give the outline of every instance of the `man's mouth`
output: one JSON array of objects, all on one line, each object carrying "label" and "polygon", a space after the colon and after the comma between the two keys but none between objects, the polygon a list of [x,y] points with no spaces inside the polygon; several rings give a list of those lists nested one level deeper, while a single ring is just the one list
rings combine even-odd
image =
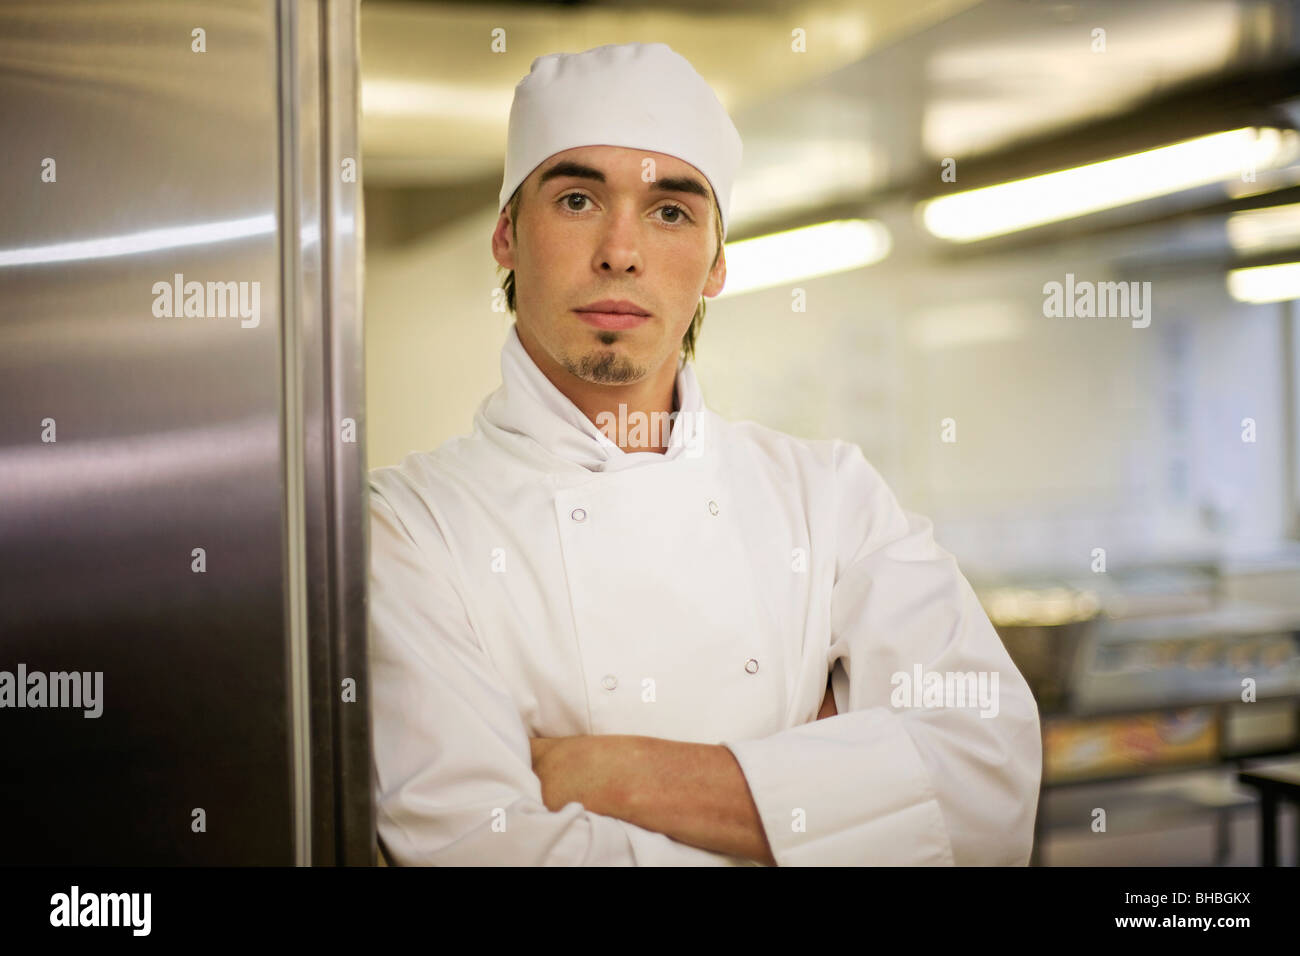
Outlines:
[{"label": "man's mouth", "polygon": [[627,300],[601,300],[573,310],[582,320],[598,328],[612,330],[630,329],[639,325],[648,320],[650,313],[635,303]]}]

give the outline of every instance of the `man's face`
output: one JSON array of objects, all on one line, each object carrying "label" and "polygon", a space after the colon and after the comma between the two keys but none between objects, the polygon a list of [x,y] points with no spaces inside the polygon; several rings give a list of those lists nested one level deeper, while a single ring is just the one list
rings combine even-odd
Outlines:
[{"label": "man's face", "polygon": [[[558,367],[587,382],[614,385],[635,383],[671,364],[675,371],[677,356],[702,294],[715,297],[725,282],[725,255],[714,257],[717,244],[712,195],[707,179],[689,163],[665,154],[612,146],[570,148],[547,159],[522,183],[516,237],[511,234],[508,208],[502,213],[493,236],[493,254],[499,264],[515,271],[516,319],[521,339],[538,347]],[[593,304],[613,299],[632,304],[649,315],[639,319],[604,319],[587,311]],[[642,173],[653,159],[653,182]],[[704,190],[702,195],[687,188],[691,180]]]}]

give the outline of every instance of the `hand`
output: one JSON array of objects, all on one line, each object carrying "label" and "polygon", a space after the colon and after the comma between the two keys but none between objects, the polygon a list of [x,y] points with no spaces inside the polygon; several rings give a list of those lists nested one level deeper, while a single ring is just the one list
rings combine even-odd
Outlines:
[{"label": "hand", "polygon": [[744,774],[733,753],[724,745],[701,744],[637,735],[578,735],[551,739],[535,738],[529,741],[546,808],[555,813],[576,800],[589,812],[619,819],[701,849],[776,864]]},{"label": "hand", "polygon": [[837,710],[835,704],[831,681],[828,676],[827,687],[822,704],[816,719],[817,720],[823,719],[837,715]]},{"label": "hand", "polygon": [[579,735],[557,738],[530,738],[533,770],[541,782],[543,803],[550,811],[558,811],[571,802],[581,803],[588,811],[612,815],[626,780],[626,770],[617,759],[623,751],[623,743],[627,738],[609,735]]}]

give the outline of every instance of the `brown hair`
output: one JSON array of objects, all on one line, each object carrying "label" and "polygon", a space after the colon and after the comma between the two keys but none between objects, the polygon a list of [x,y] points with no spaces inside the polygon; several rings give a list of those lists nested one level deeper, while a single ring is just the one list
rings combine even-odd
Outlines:
[{"label": "brown hair", "polygon": [[[695,345],[705,314],[705,300],[702,296],[691,322],[682,339],[682,353],[688,361],[694,360]],[[508,310],[511,314],[515,314],[516,304],[515,273],[510,269],[502,285]],[[717,263],[723,244],[723,238],[721,214],[716,198],[712,195],[717,248],[711,267]],[[508,204],[510,216],[512,236],[517,240],[517,225],[519,209],[521,201],[521,187],[517,187]],[[504,268],[498,265],[498,272]]]}]

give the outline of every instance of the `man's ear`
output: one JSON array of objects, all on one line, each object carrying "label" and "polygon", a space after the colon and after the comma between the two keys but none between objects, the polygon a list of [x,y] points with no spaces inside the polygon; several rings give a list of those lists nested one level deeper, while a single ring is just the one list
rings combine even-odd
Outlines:
[{"label": "man's ear", "polygon": [[719,252],[718,259],[711,270],[702,293],[706,297],[713,297],[719,294],[725,286],[726,274],[726,261],[725,247],[721,247]]},{"label": "man's ear", "polygon": [[513,270],[515,266],[514,255],[514,245],[508,206],[507,209],[502,211],[491,239],[493,257],[500,266],[508,270]]}]

